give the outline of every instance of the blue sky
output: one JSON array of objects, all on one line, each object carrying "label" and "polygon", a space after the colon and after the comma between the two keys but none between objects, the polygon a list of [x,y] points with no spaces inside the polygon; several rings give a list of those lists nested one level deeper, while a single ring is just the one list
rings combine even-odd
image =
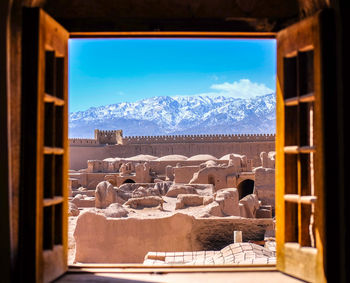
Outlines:
[{"label": "blue sky", "polygon": [[157,96],[196,95],[221,95],[239,97],[249,97],[275,92],[276,60],[276,42],[272,39],[255,40],[225,39],[69,39],[69,111],[73,112],[87,109],[91,107],[112,104],[120,102],[131,102],[146,98]]}]

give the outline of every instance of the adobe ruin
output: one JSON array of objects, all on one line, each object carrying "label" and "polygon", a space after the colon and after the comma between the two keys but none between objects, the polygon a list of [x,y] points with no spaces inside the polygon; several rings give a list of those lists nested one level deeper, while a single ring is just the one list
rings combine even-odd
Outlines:
[{"label": "adobe ruin", "polygon": [[[166,264],[207,264],[223,262],[230,263],[245,263],[241,259],[246,250],[250,250],[249,263],[273,263],[275,259],[274,245],[264,237],[266,233],[274,234],[274,166],[274,152],[263,152],[249,159],[245,154],[229,153],[217,158],[210,154],[199,154],[188,157],[182,154],[167,155],[159,157],[146,154],[141,154],[127,158],[111,157],[100,160],[87,160],[87,168],[78,170],[69,170],[70,187],[70,262],[79,262]],[[234,242],[234,231],[243,231],[243,243]],[[229,254],[226,250],[232,251],[232,246],[237,252]],[[265,248],[255,244],[264,242]],[[180,252],[187,255],[178,258]],[[161,252],[165,256],[157,256]],[[177,261],[172,261],[175,256]]]}]

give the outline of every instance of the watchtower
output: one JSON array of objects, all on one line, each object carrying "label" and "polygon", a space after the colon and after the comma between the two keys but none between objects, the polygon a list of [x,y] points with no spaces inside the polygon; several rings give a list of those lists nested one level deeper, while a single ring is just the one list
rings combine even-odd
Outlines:
[{"label": "watchtower", "polygon": [[95,129],[94,134],[95,140],[100,144],[123,144],[123,131],[121,130],[103,130]]}]

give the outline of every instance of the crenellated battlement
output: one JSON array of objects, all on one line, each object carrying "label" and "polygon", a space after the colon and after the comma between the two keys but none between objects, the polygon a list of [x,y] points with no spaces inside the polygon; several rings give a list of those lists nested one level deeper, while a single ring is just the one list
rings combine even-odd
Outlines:
[{"label": "crenellated battlement", "polygon": [[121,130],[103,130],[95,129],[94,134],[95,140],[97,140],[99,144],[122,144],[123,142],[123,131]]},{"label": "crenellated battlement", "polygon": [[[172,135],[150,136],[130,136],[122,137],[122,132],[114,131],[97,131],[95,133],[95,139],[70,139],[71,169],[80,169],[86,166],[87,160],[98,159],[102,160],[109,157],[128,158],[142,154],[160,157],[171,155],[183,155],[189,157],[201,154],[208,154],[220,158],[227,154],[235,153],[245,155],[256,162],[260,162],[260,153],[264,151],[269,152],[275,150],[275,134],[219,134],[197,135]],[[121,139],[116,142],[117,134]]]},{"label": "crenellated battlement", "polygon": [[184,143],[201,143],[232,142],[262,142],[269,141],[274,142],[276,135],[274,134],[215,134],[193,135],[171,135],[149,136],[129,136],[123,137],[123,130],[95,130],[95,139],[73,138],[68,140],[71,146],[82,146],[103,145],[108,144],[112,145],[117,144],[121,145],[122,144],[161,144]]},{"label": "crenellated battlement", "polygon": [[78,146],[87,145],[91,146],[94,145],[98,145],[100,144],[96,141],[98,140],[93,139],[79,138],[70,138],[69,141],[69,145],[74,146],[74,145]]},{"label": "crenellated battlement", "polygon": [[243,142],[266,141],[275,141],[275,134],[212,134],[208,135],[174,135],[152,136],[128,136],[123,138],[123,144],[138,144],[161,143],[188,143],[195,142],[193,143],[210,142]]}]

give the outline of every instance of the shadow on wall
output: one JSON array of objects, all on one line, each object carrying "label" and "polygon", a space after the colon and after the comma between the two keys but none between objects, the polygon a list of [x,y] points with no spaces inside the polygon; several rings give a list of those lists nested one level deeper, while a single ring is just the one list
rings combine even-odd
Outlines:
[{"label": "shadow on wall", "polygon": [[208,184],[211,184],[215,186],[215,177],[213,175],[209,175],[208,178]]},{"label": "shadow on wall", "polygon": [[253,193],[254,189],[254,181],[249,179],[245,179],[247,180],[244,180],[240,183],[239,183],[237,187],[239,195],[239,199],[241,199],[248,195]]},{"label": "shadow on wall", "polygon": [[135,181],[131,179],[126,179],[123,183],[123,184],[128,183],[135,183]]}]

